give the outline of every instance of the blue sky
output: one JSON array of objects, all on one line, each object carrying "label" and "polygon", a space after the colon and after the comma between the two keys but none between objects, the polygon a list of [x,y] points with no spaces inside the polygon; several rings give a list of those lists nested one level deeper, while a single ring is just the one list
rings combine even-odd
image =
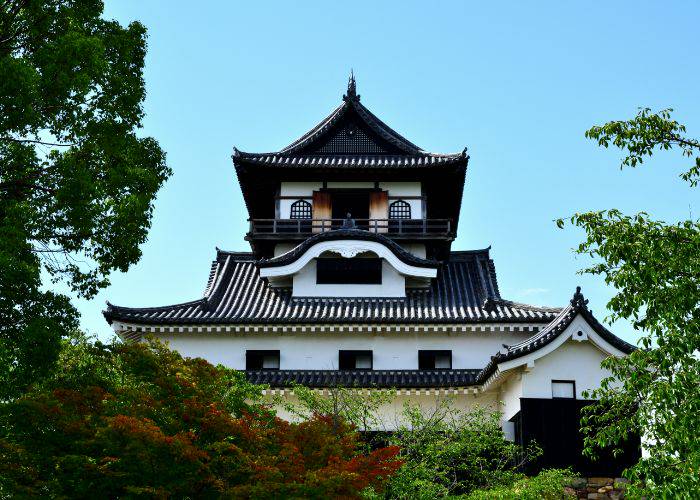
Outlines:
[{"label": "blue sky", "polygon": [[[542,305],[565,305],[579,283],[598,317],[606,316],[605,304],[613,293],[600,278],[575,274],[586,263],[570,251],[584,236],[573,228],[558,230],[552,220],[575,212],[616,207],[630,213],[644,210],[669,222],[700,213],[700,197],[677,177],[688,162],[677,153],[662,153],[640,169],[619,171],[620,151],[600,149],[583,135],[591,125],[634,116],[638,107],[674,108],[676,119],[687,124],[689,136],[700,136],[700,67],[697,63],[699,4],[692,2],[361,2],[209,2],[108,0],[105,15],[125,23],[139,19],[149,30],[149,46],[145,75],[148,93],[143,134],[155,137],[166,151],[174,175],[158,195],[150,238],[143,248],[143,259],[126,273],[112,275],[112,284],[91,301],[76,300],[85,329],[106,339],[112,334],[101,314],[105,301],[128,306],[155,306],[200,298],[216,248],[245,250],[246,213],[230,159],[233,146],[250,152],[278,150],[312,127],[341,101],[350,68],[354,68],[363,103],[400,133],[429,152],[458,152],[467,146],[471,157],[455,250],[491,246],[503,298]],[[637,336],[628,324],[615,324],[614,332],[632,342]]]}]

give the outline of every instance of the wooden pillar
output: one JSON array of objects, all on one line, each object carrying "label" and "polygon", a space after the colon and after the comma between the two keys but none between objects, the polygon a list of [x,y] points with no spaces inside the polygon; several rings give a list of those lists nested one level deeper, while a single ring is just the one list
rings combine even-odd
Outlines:
[{"label": "wooden pillar", "polygon": [[332,214],[330,193],[321,191],[313,191],[312,206],[312,232],[323,232],[331,229],[331,220]]},{"label": "wooden pillar", "polygon": [[388,191],[372,191],[370,194],[369,219],[370,218],[369,230],[381,233],[388,233]]}]

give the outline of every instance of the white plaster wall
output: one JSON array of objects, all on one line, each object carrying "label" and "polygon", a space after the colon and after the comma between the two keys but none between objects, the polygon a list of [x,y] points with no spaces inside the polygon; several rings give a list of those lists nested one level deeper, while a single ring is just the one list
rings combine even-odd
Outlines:
[{"label": "white plaster wall", "polygon": [[[371,430],[386,431],[394,430],[402,424],[408,424],[403,417],[403,409],[406,402],[419,406],[427,415],[446,400],[452,408],[462,411],[470,411],[479,408],[484,408],[496,411],[499,407],[494,393],[462,394],[454,395],[430,394],[432,389],[418,390],[411,390],[411,394],[397,394],[392,401],[381,407],[378,412],[380,423]],[[286,391],[283,397],[284,405],[276,405],[275,409],[279,417],[289,421],[298,419],[283,408],[285,404],[297,405],[298,401],[290,391]],[[265,398],[271,401],[274,398]]]},{"label": "white plaster wall", "polygon": [[421,196],[421,183],[417,181],[404,182],[398,181],[392,181],[390,182],[380,182],[379,185],[380,189],[389,191],[390,196]]},{"label": "white plaster wall", "polygon": [[273,253],[275,257],[281,255],[290,251],[297,246],[298,246],[298,244],[290,243],[279,243],[275,245],[274,251]]},{"label": "white plaster wall", "polygon": [[520,400],[523,391],[521,374],[518,370],[518,372],[511,374],[499,388],[499,398],[502,402],[503,420],[507,421],[515,415],[520,409]]},{"label": "white plaster wall", "polygon": [[313,191],[316,191],[322,188],[323,184],[320,182],[281,182],[280,191],[280,196],[312,196]]},{"label": "white plaster wall", "polygon": [[[422,192],[420,182],[380,182],[379,187],[383,190],[388,191],[388,196],[392,197],[397,196],[421,196]],[[422,200],[418,199],[410,199],[405,200],[411,207],[411,219],[423,219],[423,213]],[[390,199],[389,203],[397,200]]]},{"label": "white plaster wall", "polygon": [[418,350],[452,350],[454,369],[465,369],[482,368],[503,343],[511,344],[522,340],[528,336],[520,333],[485,332],[481,333],[461,332],[390,333],[374,334],[351,332],[340,329],[335,333],[274,334],[266,332],[261,328],[261,332],[244,335],[207,333],[208,334],[178,333],[157,334],[160,338],[169,342],[171,347],[185,356],[203,358],[214,364],[219,364],[236,369],[245,369],[245,350],[280,350],[280,369],[337,369],[338,350],[372,350],[374,355],[374,370],[401,369],[418,369]]},{"label": "white plaster wall", "polygon": [[[322,182],[281,182],[280,195],[283,196],[288,196],[311,197],[314,191],[322,188]],[[298,200],[292,199],[279,199],[279,218],[286,219],[290,217],[291,208],[291,204]],[[306,200],[307,201],[312,202],[311,198]]]},{"label": "white plaster wall", "polygon": [[401,244],[402,248],[403,248],[410,253],[417,256],[421,258],[426,258],[426,248],[425,244],[421,243],[405,243]]},{"label": "white plaster wall", "polygon": [[[311,197],[313,192],[322,188],[323,182],[289,182],[285,181],[281,182],[280,195],[284,197],[288,196]],[[421,182],[382,182],[378,184],[382,190],[387,190],[389,196],[421,196]],[[328,182],[326,187],[339,189],[342,188],[363,188],[370,189],[374,188],[375,183],[372,181],[358,181],[354,182]],[[289,218],[291,205],[296,199],[281,199],[279,202],[279,218],[285,219]],[[422,200],[406,200],[411,206],[412,219],[422,219]]]},{"label": "white plaster wall", "polygon": [[397,272],[386,260],[382,260],[382,283],[377,285],[357,284],[316,284],[316,259],[311,259],[298,273],[293,276],[293,296],[298,297],[405,297],[405,277]]},{"label": "white plaster wall", "polygon": [[600,362],[608,356],[589,341],[580,342],[568,340],[557,349],[542,358],[535,360],[534,367],[528,371],[524,372],[522,378],[522,398],[552,398],[551,380],[574,380],[576,387],[576,399],[583,399],[583,391],[599,387],[602,379],[610,375],[610,371],[600,368]]}]

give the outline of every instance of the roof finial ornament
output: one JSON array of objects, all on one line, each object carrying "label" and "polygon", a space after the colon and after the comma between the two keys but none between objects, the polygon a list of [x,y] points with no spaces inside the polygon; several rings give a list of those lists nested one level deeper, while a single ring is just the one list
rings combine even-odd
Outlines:
[{"label": "roof finial ornament", "polygon": [[570,302],[572,306],[577,307],[584,307],[588,304],[588,300],[584,298],[584,296],[581,292],[581,288],[582,287],[578,286],[576,287],[576,291],[573,296],[573,297]]},{"label": "roof finial ornament", "polygon": [[356,92],[356,83],[354,75],[354,72],[351,68],[351,72],[348,81],[348,86],[346,95],[343,96],[344,100],[348,99],[359,100],[360,96]]}]

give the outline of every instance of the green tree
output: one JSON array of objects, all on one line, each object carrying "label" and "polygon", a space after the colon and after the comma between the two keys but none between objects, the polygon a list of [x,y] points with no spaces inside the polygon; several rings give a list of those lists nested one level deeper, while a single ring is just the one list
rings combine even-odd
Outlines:
[{"label": "green tree", "polygon": [[[641,433],[649,453],[625,474],[633,481],[631,494],[657,497],[690,498],[700,490],[700,312],[700,221],[690,219],[671,224],[656,220],[644,213],[628,216],[616,210],[575,214],[569,219],[571,223],[585,230],[588,238],[576,248],[577,253],[595,258],[595,262],[581,272],[604,276],[605,282],[617,290],[608,304],[611,320],[628,319],[641,334],[640,349],[625,358],[609,358],[602,364],[614,374],[590,395],[600,400],[600,404],[591,406],[582,420],[587,454],[594,455],[600,447],[620,445],[631,432]],[[685,127],[672,119],[670,109],[655,113],[643,108],[634,119],[627,121],[616,121],[589,129],[585,135],[607,148],[610,143],[626,151],[622,166],[636,167],[656,151],[680,148],[683,155],[692,159],[693,165],[680,176],[695,188],[700,178],[700,142],[684,136]],[[562,228],[565,222],[559,219],[558,224]]]},{"label": "green tree", "polygon": [[147,30],[137,21],[126,26],[102,18],[103,4],[98,0],[0,0],[0,399],[15,397],[33,382],[50,372],[57,358],[61,333],[76,327],[78,315],[66,296],[42,289],[42,271],[54,281],[62,280],[78,295],[89,298],[108,283],[107,278],[112,270],[124,271],[140,257],[139,245],[145,241],[150,224],[156,192],[171,173],[165,162],[165,155],[154,139],[136,136],[142,123],[145,92],[143,73]]}]

